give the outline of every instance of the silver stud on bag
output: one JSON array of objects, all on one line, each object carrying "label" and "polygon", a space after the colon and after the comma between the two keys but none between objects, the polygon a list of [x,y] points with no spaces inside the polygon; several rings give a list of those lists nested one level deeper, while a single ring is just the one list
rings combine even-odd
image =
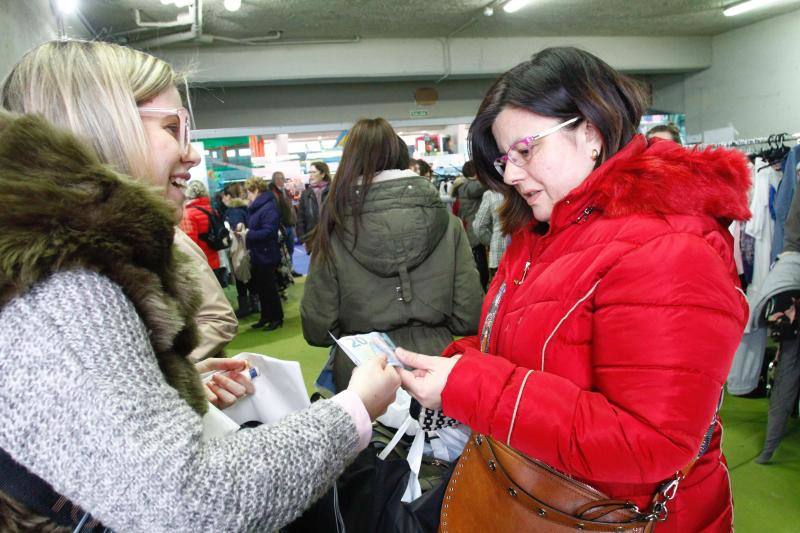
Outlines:
[{"label": "silver stud on bag", "polygon": [[489,460],[488,465],[489,469],[493,471],[497,470],[496,469],[496,464],[494,460]]},{"label": "silver stud on bag", "polygon": [[508,492],[510,496],[515,497],[517,496],[517,493],[515,489],[513,488],[508,488]]}]

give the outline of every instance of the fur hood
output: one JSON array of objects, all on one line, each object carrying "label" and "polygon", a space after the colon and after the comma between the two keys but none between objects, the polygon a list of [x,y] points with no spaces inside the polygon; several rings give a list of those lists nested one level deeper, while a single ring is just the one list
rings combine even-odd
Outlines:
[{"label": "fur hood", "polygon": [[134,305],[150,334],[150,340],[165,378],[197,413],[202,414],[207,410],[207,403],[197,371],[187,357],[198,342],[194,319],[200,302],[188,259],[173,247],[175,216],[173,206],[147,187],[102,165],[73,135],[56,129],[38,115],[19,116],[0,111],[0,228],[0,308],[54,272],[82,268],[97,272],[117,283]]},{"label": "fur hood", "polygon": [[247,200],[242,199],[238,198],[232,198],[229,202],[230,205],[225,206],[230,209],[231,208],[247,208],[249,204],[248,204]]},{"label": "fur hood", "polygon": [[734,220],[746,220],[750,218],[747,195],[751,182],[751,173],[745,156],[738,151],[722,149],[688,149],[667,141],[657,140],[648,142],[643,136],[637,135],[631,142],[597,169],[579,186],[558,204],[558,213],[553,215],[555,226],[575,219],[588,207],[602,210],[606,216],[616,217],[632,215],[680,215],[709,216],[727,225]]}]

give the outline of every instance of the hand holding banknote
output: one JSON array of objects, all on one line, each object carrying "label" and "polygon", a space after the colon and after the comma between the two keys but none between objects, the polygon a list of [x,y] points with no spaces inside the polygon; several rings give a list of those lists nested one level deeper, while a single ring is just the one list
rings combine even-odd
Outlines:
[{"label": "hand holding banknote", "polygon": [[402,348],[397,348],[396,354],[401,363],[413,370],[409,371],[403,368],[398,369],[402,382],[402,387],[424,407],[434,410],[441,409],[441,395],[450,373],[461,355],[456,355],[452,357],[435,357],[411,352]]},{"label": "hand holding banknote", "polygon": [[388,407],[395,399],[397,390],[400,384],[400,376],[394,367],[387,365],[387,358],[381,355],[369,359],[359,366],[355,368],[347,389],[356,393],[362,401],[370,417],[373,421],[385,412]]}]

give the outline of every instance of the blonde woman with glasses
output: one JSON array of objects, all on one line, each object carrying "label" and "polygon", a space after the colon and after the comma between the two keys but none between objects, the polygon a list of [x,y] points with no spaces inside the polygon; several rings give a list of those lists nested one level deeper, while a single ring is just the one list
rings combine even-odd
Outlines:
[{"label": "blonde woman with glasses", "polygon": [[[0,531],[71,528],[95,529],[99,523],[119,531],[195,531],[276,530],[296,517],[321,494],[368,441],[371,421],[393,400],[400,377],[381,359],[356,371],[346,391],[329,401],[322,401],[271,426],[242,431],[225,438],[203,440],[202,419],[211,398],[189,357],[198,343],[197,313],[200,302],[191,261],[175,245],[174,229],[190,170],[200,159],[189,143],[189,117],[177,88],[183,82],[168,64],[148,54],[106,43],[65,41],[46,43],[27,53],[0,87],[0,227],[0,440]],[[223,404],[253,387],[243,377],[220,377],[217,402]]]}]

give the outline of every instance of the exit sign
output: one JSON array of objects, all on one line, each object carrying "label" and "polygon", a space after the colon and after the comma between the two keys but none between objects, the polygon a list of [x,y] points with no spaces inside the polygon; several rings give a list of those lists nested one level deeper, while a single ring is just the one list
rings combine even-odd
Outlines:
[{"label": "exit sign", "polygon": [[411,118],[420,117],[424,117],[429,116],[429,112],[430,111],[422,109],[424,110],[414,110],[410,111],[410,116]]}]

